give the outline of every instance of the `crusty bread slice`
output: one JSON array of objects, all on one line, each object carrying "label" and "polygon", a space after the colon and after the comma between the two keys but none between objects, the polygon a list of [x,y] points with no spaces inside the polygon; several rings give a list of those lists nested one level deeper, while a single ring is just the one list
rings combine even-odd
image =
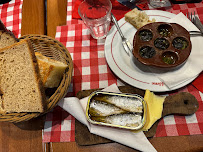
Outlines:
[{"label": "crusty bread slice", "polygon": [[45,103],[46,102],[44,89],[39,75],[39,71],[35,55],[31,44],[29,40],[23,40],[19,42],[4,48],[0,50],[0,79],[1,101],[1,112],[9,113],[14,112],[44,112]]},{"label": "crusty bread slice", "polygon": [[130,23],[132,25],[137,29],[138,29],[147,24],[153,22],[155,22],[155,19],[149,20],[149,16],[145,13],[146,12],[140,11],[136,8],[134,8],[134,9],[130,11],[124,15],[126,21]]},{"label": "crusty bread slice", "polygon": [[18,41],[17,37],[16,39],[12,32],[6,31],[4,31],[0,30],[0,48],[3,48],[11,45],[18,42]]},{"label": "crusty bread slice", "polygon": [[[42,80],[44,87],[49,88],[51,88],[58,87],[58,86],[60,82],[64,72],[67,67],[67,65],[61,62],[48,58],[40,53],[36,52],[35,54],[37,58],[37,60],[39,67],[41,80]],[[11,45],[18,42],[18,39],[16,39],[12,32],[0,30],[0,49]]]},{"label": "crusty bread slice", "polygon": [[69,66],[65,64],[56,60],[54,60],[45,56],[44,56],[40,53],[39,52],[35,52],[35,53],[39,67],[40,71],[40,76],[43,83],[44,87],[49,88],[59,87],[58,86],[62,78],[63,74],[65,70],[65,69]]}]

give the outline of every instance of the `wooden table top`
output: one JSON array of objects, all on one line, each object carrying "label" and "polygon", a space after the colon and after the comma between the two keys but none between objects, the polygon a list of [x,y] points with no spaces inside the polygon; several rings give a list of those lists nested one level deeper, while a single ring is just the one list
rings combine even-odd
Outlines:
[{"label": "wooden table top", "polygon": [[[75,142],[54,143],[42,144],[42,130],[44,126],[44,116],[25,122],[15,124],[8,122],[0,122],[0,152],[50,152],[61,152],[65,151],[72,152],[93,152],[97,151],[102,152],[135,152],[136,150],[130,148],[116,143],[102,144],[98,145],[86,146],[80,146]],[[31,34],[47,34],[48,36],[55,37],[56,30],[56,26],[62,25],[66,24],[66,16],[67,0],[47,0],[47,29],[45,22],[45,5],[44,0],[23,0],[22,21],[22,35]],[[192,136],[166,137],[153,138],[149,140],[152,144],[158,151],[165,152],[172,152],[176,151],[180,152],[191,151],[203,151],[203,135],[194,135]]]}]

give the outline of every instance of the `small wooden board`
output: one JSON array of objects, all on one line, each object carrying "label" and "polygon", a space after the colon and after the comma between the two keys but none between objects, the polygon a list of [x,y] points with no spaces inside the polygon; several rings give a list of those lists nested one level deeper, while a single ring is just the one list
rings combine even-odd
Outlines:
[{"label": "small wooden board", "polygon": [[[189,115],[195,113],[199,107],[198,102],[194,96],[189,93],[184,92],[186,93],[181,93],[171,96],[166,97],[166,98],[164,102],[162,116],[163,117],[167,115],[174,114]],[[83,146],[87,145],[91,145],[107,143],[114,142],[112,141],[104,138],[90,133],[87,127],[76,120],[75,127],[75,140],[79,145],[83,145]],[[144,97],[144,95],[145,91],[129,86],[122,86],[118,89],[123,93],[125,93],[138,94]],[[159,120],[146,132],[144,132],[147,138],[148,137],[149,138],[154,136],[155,135],[157,126],[158,126]],[[101,89],[94,89],[90,90],[86,90],[78,92],[77,95],[78,98],[81,99],[90,95],[93,91],[99,90]]]}]

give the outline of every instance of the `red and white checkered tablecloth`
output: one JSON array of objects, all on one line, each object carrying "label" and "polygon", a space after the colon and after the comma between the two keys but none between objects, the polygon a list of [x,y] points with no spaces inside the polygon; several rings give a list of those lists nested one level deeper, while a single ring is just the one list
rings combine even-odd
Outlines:
[{"label": "red and white checkered tablecloth", "polygon": [[23,0],[13,0],[8,3],[2,4],[0,6],[0,18],[2,22],[3,22],[7,29],[13,32],[16,37],[20,37],[21,35],[21,28],[22,12],[22,8]]},{"label": "red and white checkered tablecloth", "polygon": [[[72,9],[74,5],[75,0],[68,0],[67,17],[67,25],[57,27],[56,39],[63,43],[69,51],[72,57],[74,65],[73,77],[72,84],[69,90],[68,96],[75,96],[78,91],[83,90],[99,88],[104,88],[114,83],[115,83],[119,86],[123,84],[112,72],[109,68],[104,55],[104,40],[96,40],[91,37],[89,32],[86,27],[81,20],[71,19]],[[199,108],[197,112],[193,115],[189,116],[168,116],[161,120],[157,128],[156,137],[169,136],[177,136],[186,135],[203,134],[203,94],[196,89],[191,83],[185,87],[170,93],[172,94],[180,92],[189,92],[194,95],[197,99],[199,103]],[[68,142],[75,141],[75,121],[74,117],[62,109],[58,105],[53,111],[47,114],[46,121],[44,126],[43,137],[43,142]],[[200,18],[203,22],[203,2],[196,4],[189,4],[175,5],[171,8],[165,10],[177,14],[180,12],[196,11]]]}]

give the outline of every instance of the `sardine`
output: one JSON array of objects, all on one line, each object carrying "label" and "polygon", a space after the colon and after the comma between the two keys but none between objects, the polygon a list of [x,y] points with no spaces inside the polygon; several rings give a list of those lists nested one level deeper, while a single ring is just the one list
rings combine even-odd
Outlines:
[{"label": "sardine", "polygon": [[140,125],[142,120],[142,116],[137,114],[131,113],[124,113],[126,114],[121,114],[113,115],[105,117],[91,117],[92,120],[99,122],[107,123],[109,124],[121,126],[132,127],[136,127]]},{"label": "sardine", "polygon": [[89,114],[92,116],[107,116],[115,114],[125,113],[126,111],[119,108],[111,104],[109,104],[105,102],[95,100],[91,100],[90,103],[89,110]]},{"label": "sardine", "polygon": [[139,99],[127,97],[111,96],[94,96],[93,98],[96,100],[106,102],[114,105],[124,110],[131,112],[135,112],[142,113],[143,111],[143,107],[142,103]]}]

